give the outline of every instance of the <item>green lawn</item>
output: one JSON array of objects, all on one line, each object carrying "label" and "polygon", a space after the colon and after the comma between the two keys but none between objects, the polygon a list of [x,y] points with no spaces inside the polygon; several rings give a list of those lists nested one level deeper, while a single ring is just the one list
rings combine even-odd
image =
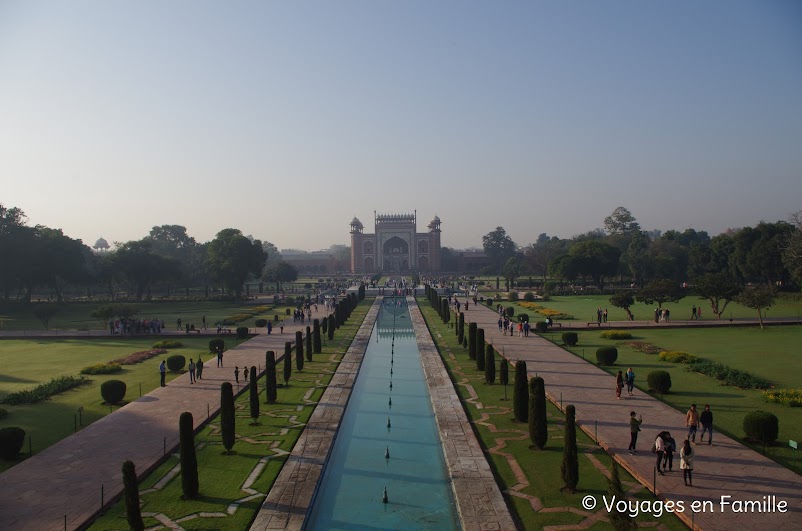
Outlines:
[{"label": "green lawn", "polygon": [[[625,345],[626,341],[613,341],[602,339],[598,331],[580,332],[578,346],[569,350],[595,361],[595,349],[603,345],[616,345],[620,353],[616,365],[605,369],[612,374],[631,366],[636,374],[636,384],[641,390],[646,389],[646,377],[649,372],[660,369],[670,372],[672,383],[671,392],[663,396],[664,401],[681,411],[687,411],[691,403],[696,403],[701,411],[704,404],[710,404],[714,415],[714,429],[722,431],[739,440],[743,437],[742,422],[747,411],[762,410],[772,412],[779,418],[780,433],[777,444],[765,452],[768,456],[787,467],[792,468],[792,452],[788,445],[788,439],[802,440],[802,408],[795,408],[767,402],[759,390],[746,390],[722,385],[712,377],[686,371],[686,365],[663,362],[655,355],[645,354]],[[777,388],[802,389],[802,349],[802,327],[796,326],[757,328],[632,330],[635,340],[648,342],[668,350],[680,350],[767,378]],[[559,332],[546,335],[560,344]],[[802,473],[802,463],[797,459],[796,471]]]},{"label": "green lawn", "polygon": [[[476,370],[474,361],[469,360],[467,352],[457,342],[454,331],[445,325],[427,301],[419,299],[420,307],[453,380],[459,381],[456,389],[484,448],[494,448],[505,438],[507,447],[502,450],[512,455],[526,475],[529,485],[519,491],[524,494],[536,497],[549,511],[534,511],[528,499],[517,496],[505,495],[508,504],[525,529],[541,529],[548,525],[577,525],[586,518],[567,509],[581,509],[582,496],[593,495],[598,499],[607,492],[607,480],[598,467],[610,468],[612,459],[580,430],[576,430],[579,450],[579,479],[578,492],[571,494],[562,492],[561,466],[563,453],[564,417],[558,408],[550,404],[548,409],[549,421],[549,439],[545,451],[531,450],[527,425],[514,422],[512,411],[512,386],[514,379],[514,368],[510,366],[510,383],[507,387],[508,402],[502,400],[505,394],[503,385],[485,385],[483,373]],[[496,453],[486,452],[502,490],[516,487],[518,481],[507,459]],[[675,515],[665,514],[657,520],[650,515],[640,515],[638,523],[660,524],[665,529],[688,529]],[[625,470],[620,469],[621,480],[636,500],[654,500]],[[463,383],[470,383],[478,396],[477,401],[483,406],[478,409],[474,401],[465,401],[471,397]],[[592,529],[613,529],[608,522],[603,521],[593,524]],[[493,424],[492,430],[485,424]],[[603,505],[597,511],[604,511]]]}]

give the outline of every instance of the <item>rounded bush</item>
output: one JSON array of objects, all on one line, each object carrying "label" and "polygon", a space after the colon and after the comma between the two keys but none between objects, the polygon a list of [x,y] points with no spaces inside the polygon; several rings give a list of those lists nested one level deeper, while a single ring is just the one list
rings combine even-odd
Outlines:
[{"label": "rounded bush", "polygon": [[169,356],[166,360],[166,364],[168,369],[173,372],[177,372],[182,370],[186,363],[186,358],[182,355],[175,355]]},{"label": "rounded bush", "polygon": [[236,334],[238,339],[244,339],[248,337],[249,333],[249,328],[247,327],[238,327],[236,330]]},{"label": "rounded bush", "polygon": [[601,365],[613,365],[617,359],[618,355],[617,348],[613,347],[601,347],[597,349],[596,355],[597,363]]},{"label": "rounded bush", "polygon": [[515,310],[512,306],[508,307],[504,310],[506,316],[510,318],[514,316]]},{"label": "rounded bush", "polygon": [[183,346],[182,342],[175,340],[163,340],[153,344],[152,348],[157,349],[169,349],[182,348]]},{"label": "rounded bush", "polygon": [[125,382],[118,380],[109,380],[102,383],[100,389],[102,397],[107,404],[116,404],[123,400],[125,396],[127,388]]},{"label": "rounded bush", "polygon": [[508,300],[513,301],[513,302],[518,300],[519,299],[518,292],[516,291],[512,291],[509,293]]},{"label": "rounded bush", "polygon": [[485,301],[487,306],[491,308],[493,307],[493,301],[490,297]]},{"label": "rounded bush", "polygon": [[535,300],[535,296],[533,292],[526,292],[523,297],[524,301],[529,302],[534,302]]},{"label": "rounded bush", "polygon": [[24,442],[26,432],[21,427],[8,427],[0,429],[0,457],[7,460],[12,460],[16,458],[20,451]]},{"label": "rounded bush", "polygon": [[210,352],[217,352],[218,348],[221,350],[225,350],[225,344],[224,339],[216,338],[209,341],[208,346]]},{"label": "rounded bush", "polygon": [[255,321],[255,326],[260,328],[268,326],[267,325],[267,319],[258,319],[256,320]]},{"label": "rounded bush", "polygon": [[278,314],[274,314],[274,322],[279,322],[280,320],[279,316]]},{"label": "rounded bush", "polygon": [[615,339],[619,340],[626,339],[630,339],[633,337],[631,333],[626,331],[618,330],[606,330],[601,333],[601,337],[607,339]]},{"label": "rounded bush", "polygon": [[525,313],[523,313],[518,315],[518,322],[528,322],[529,320],[529,315]]},{"label": "rounded bush", "polygon": [[535,323],[535,328],[537,332],[542,334],[546,332],[548,330],[548,326],[546,322],[544,321],[539,321]]},{"label": "rounded bush", "polygon": [[286,308],[285,312],[285,316],[286,315],[288,316],[292,314],[290,308]]},{"label": "rounded bush", "polygon": [[672,385],[670,374],[666,371],[663,370],[651,371],[647,376],[647,381],[649,388],[662,394],[668,393]]},{"label": "rounded bush", "polygon": [[578,334],[575,332],[564,332],[562,335],[562,339],[563,343],[569,346],[576,346],[578,343]]},{"label": "rounded bush", "polygon": [[746,437],[758,440],[764,444],[771,444],[777,439],[779,432],[779,424],[778,417],[770,412],[758,411],[754,411],[745,415],[743,422],[743,429]]}]

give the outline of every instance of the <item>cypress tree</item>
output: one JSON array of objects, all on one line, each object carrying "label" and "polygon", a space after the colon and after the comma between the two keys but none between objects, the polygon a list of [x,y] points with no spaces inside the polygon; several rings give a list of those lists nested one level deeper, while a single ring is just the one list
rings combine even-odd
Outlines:
[{"label": "cypress tree", "polygon": [[230,382],[224,382],[221,386],[221,408],[220,412],[221,426],[221,433],[222,441],[227,453],[231,451],[235,442],[235,406],[233,394],[233,388]]},{"label": "cypress tree", "polygon": [[285,342],[284,364],[283,369],[283,375],[285,386],[289,386],[289,381],[291,377],[292,367],[292,342]]},{"label": "cypress tree", "polygon": [[528,418],[528,404],[529,400],[527,382],[527,371],[525,361],[519,359],[515,366],[515,377],[513,394],[514,410],[514,418],[519,422],[527,422]]},{"label": "cypress tree", "polygon": [[312,361],[313,352],[312,349],[312,338],[311,327],[307,325],[306,329],[306,333],[305,340],[306,340],[305,349],[307,361]]},{"label": "cypress tree", "polygon": [[494,384],[496,375],[495,364],[495,358],[494,349],[491,344],[486,344],[485,363],[484,367],[485,375],[485,382],[488,384]]},{"label": "cypress tree", "polygon": [[[613,510],[608,515],[609,520],[613,527],[618,531],[627,531],[637,529],[637,524],[628,510],[621,512],[617,510]],[[608,489],[609,497],[618,500],[627,500],[627,496],[621,483],[619,472],[618,463],[613,459],[612,463],[611,476],[608,480]]]},{"label": "cypress tree", "polygon": [[578,455],[576,438],[575,407],[569,404],[566,408],[566,415],[564,441],[564,451],[561,469],[564,486],[561,490],[573,493],[576,491],[579,477],[578,464]]},{"label": "cypress tree", "polygon": [[327,316],[323,318],[321,324],[321,329],[323,334],[326,334],[328,329],[328,318]]},{"label": "cypress tree", "polygon": [[250,415],[253,420],[252,426],[258,424],[257,420],[259,416],[259,408],[258,391],[257,382],[256,367],[252,366],[250,369],[250,376],[249,389],[250,393],[249,397],[250,401]]},{"label": "cypress tree", "polygon": [[476,351],[477,345],[476,341],[477,325],[474,321],[469,324],[468,343],[468,351],[469,359],[474,360],[476,359]]},{"label": "cypress tree", "polygon": [[277,375],[275,353],[274,351],[267,351],[266,356],[266,374],[265,372],[266,379],[265,383],[266,395],[266,403],[271,404],[276,402],[277,398]]},{"label": "cypress tree", "polygon": [[183,412],[180,416],[179,426],[180,444],[180,461],[182,484],[183,498],[188,499],[193,499],[197,497],[199,492],[199,487],[197,461],[194,442],[193,417],[190,412]]},{"label": "cypress tree", "polygon": [[485,337],[483,328],[478,328],[476,334],[476,369],[479,371],[484,371],[485,367]]},{"label": "cypress tree", "polygon": [[499,380],[500,384],[505,386],[508,385],[509,373],[509,365],[507,359],[502,357],[500,362],[499,369]]},{"label": "cypress tree", "polygon": [[464,339],[464,331],[465,317],[463,312],[460,312],[459,316],[458,333],[458,341],[461,345],[462,344]]},{"label": "cypress tree", "polygon": [[546,410],[546,404],[544,380],[540,377],[533,377],[529,383],[529,435],[534,447],[540,450],[544,449],[548,438]]},{"label": "cypress tree", "polygon": [[[313,341],[314,353],[321,353],[322,349],[321,332],[319,319],[314,319],[313,324]],[[362,289],[365,288],[363,284]]]},{"label": "cypress tree", "polygon": [[443,297],[440,302],[440,315],[444,323],[448,323],[448,302],[447,298]]},{"label": "cypress tree", "polygon": [[334,308],[335,326],[338,330],[342,325],[343,324],[342,317],[342,310],[341,308],[342,302],[338,302]]},{"label": "cypress tree", "polygon": [[295,348],[296,354],[296,368],[300,373],[303,369],[304,365],[304,361],[303,340],[301,331],[297,331],[296,334]]},{"label": "cypress tree", "polygon": [[327,331],[328,339],[330,341],[334,338],[335,324],[336,321],[333,313],[329,316],[328,323],[328,333]]},{"label": "cypress tree", "polygon": [[141,514],[139,492],[134,463],[128,460],[123,463],[122,468],[126,514],[126,518],[131,531],[143,531],[145,527]]}]

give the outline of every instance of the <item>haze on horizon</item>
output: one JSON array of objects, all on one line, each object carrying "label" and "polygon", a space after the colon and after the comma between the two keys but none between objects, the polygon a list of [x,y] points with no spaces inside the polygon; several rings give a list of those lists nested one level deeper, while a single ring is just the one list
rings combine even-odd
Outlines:
[{"label": "haze on horizon", "polygon": [[356,215],[372,233],[373,213],[417,213],[420,231],[436,213],[443,221],[443,246],[481,248],[481,236],[502,225],[519,246],[534,242],[541,232],[566,238],[596,228],[618,205],[630,209],[645,230],[696,229],[715,235],[726,229],[785,219],[802,208],[802,4],[794,1],[560,2],[305,2],[207,1],[137,2],[0,0],[0,203],[24,209],[30,223],[51,226],[90,245],[101,235],[110,242],[140,239],[155,225],[180,224],[199,241],[209,241],[222,228],[232,227],[283,248],[320,249],[348,241],[349,222]]}]

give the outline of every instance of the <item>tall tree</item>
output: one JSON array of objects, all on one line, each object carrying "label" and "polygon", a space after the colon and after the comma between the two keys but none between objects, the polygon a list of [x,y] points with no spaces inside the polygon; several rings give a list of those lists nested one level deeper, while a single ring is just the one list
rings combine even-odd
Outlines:
[{"label": "tall tree", "polygon": [[693,282],[694,289],[700,298],[709,300],[713,314],[720,319],[728,304],[740,294],[741,288],[735,279],[726,273],[712,273],[708,272],[696,277]]},{"label": "tall tree", "polygon": [[760,327],[763,329],[763,310],[767,310],[772,305],[776,295],[775,291],[769,286],[762,285],[743,290],[736,299],[737,302],[748,308],[756,310],[759,318]]},{"label": "tall tree", "polygon": [[576,273],[583,277],[590,277],[593,281],[595,285],[602,289],[604,284],[604,277],[616,274],[618,268],[620,253],[619,249],[601,241],[595,240],[589,240],[573,244],[569,250],[569,255],[573,263]]},{"label": "tall tree", "polygon": [[604,221],[606,231],[611,234],[629,234],[640,231],[640,225],[630,211],[624,207],[617,207],[610,216],[607,216]]},{"label": "tall tree", "polygon": [[543,232],[538,238],[537,242],[529,247],[526,251],[525,258],[532,271],[541,274],[544,284],[547,278],[549,265],[553,259],[566,251],[567,242],[561,240],[555,236],[550,238]]},{"label": "tall tree", "polygon": [[304,365],[304,353],[302,331],[296,331],[295,349],[296,359],[296,367],[299,372],[302,372]]},{"label": "tall tree", "polygon": [[113,265],[117,268],[128,281],[130,285],[134,288],[137,300],[141,300],[155,282],[178,277],[178,265],[176,261],[153,252],[151,242],[146,240],[128,242],[120,245],[114,255]]},{"label": "tall tree", "polygon": [[223,445],[229,455],[235,443],[236,424],[235,406],[232,383],[228,382],[221,383],[221,407],[220,411],[221,427],[221,434]]},{"label": "tall tree", "polygon": [[671,280],[654,280],[637,292],[636,299],[639,301],[649,305],[657,303],[661,309],[663,303],[668,302],[677,302],[682,298],[683,294],[675,282]]},{"label": "tall tree", "polygon": [[627,257],[627,261],[634,283],[642,287],[648,273],[648,263],[649,259],[647,254],[651,241],[647,234],[642,231],[635,231],[632,235],[629,245],[626,252]]},{"label": "tall tree", "polygon": [[564,443],[563,461],[561,467],[562,478],[564,483],[562,490],[572,493],[576,491],[579,478],[579,472],[578,455],[576,435],[575,408],[573,405],[567,405],[565,412],[566,417],[565,420]]},{"label": "tall tree", "polygon": [[143,531],[145,528],[141,513],[139,492],[135,468],[135,464],[131,460],[126,460],[122,466],[122,471],[126,514],[126,518],[130,531]]},{"label": "tall tree", "polygon": [[488,343],[486,346],[485,361],[484,369],[485,373],[485,383],[490,384],[494,384],[496,375],[495,362],[495,351],[493,345]]},{"label": "tall tree", "polygon": [[786,278],[787,271],[783,262],[783,248],[795,229],[792,225],[786,222],[781,221],[774,223],[761,222],[754,228],[749,227],[739,230],[734,236],[734,250],[731,260],[744,279],[764,282],[767,286],[774,286]]},{"label": "tall tree", "polygon": [[253,420],[252,425],[257,425],[260,412],[260,408],[258,396],[257,375],[255,366],[250,366],[249,398],[250,415]]},{"label": "tall tree", "polygon": [[[610,522],[616,531],[628,531],[638,529],[637,523],[629,510],[620,511],[616,509],[607,514]],[[609,498],[617,500],[627,501],[627,494],[623,487],[620,478],[618,462],[614,459],[612,461],[611,475],[608,481],[608,490]]]},{"label": "tall tree", "polygon": [[483,236],[482,240],[485,253],[494,263],[496,271],[501,271],[502,266],[508,258],[514,256],[516,250],[516,246],[512,239],[507,234],[504,228],[499,226],[494,230]]},{"label": "tall tree", "polygon": [[271,404],[276,402],[277,398],[277,375],[275,353],[274,351],[266,351],[266,358],[265,386],[266,392],[266,403]]},{"label": "tall tree", "polygon": [[786,240],[782,246],[782,257],[783,263],[798,286],[802,286],[802,210],[791,215],[790,220],[794,230],[789,233]]},{"label": "tall tree", "polygon": [[209,245],[206,257],[207,270],[211,279],[222,284],[226,289],[232,292],[239,298],[242,294],[243,286],[249,275],[259,275],[266,260],[266,255],[259,240],[250,241],[237,229],[224,229],[218,233],[216,237]]},{"label": "tall tree", "polygon": [[527,370],[525,361],[520,360],[515,363],[515,377],[513,393],[514,417],[518,422],[528,422],[528,409],[529,399]]},{"label": "tall tree", "polygon": [[270,264],[267,268],[263,277],[264,280],[270,282],[274,282],[276,286],[276,290],[280,291],[283,283],[296,281],[298,277],[298,272],[296,268],[287,262],[281,261],[277,261]]},{"label": "tall tree", "polygon": [[181,472],[183,497],[186,499],[193,499],[197,498],[199,491],[198,469],[194,438],[193,415],[189,412],[184,412],[180,415],[179,424],[180,446],[180,464]]},{"label": "tall tree", "polygon": [[285,384],[285,386],[289,387],[289,381],[291,377],[292,369],[292,342],[288,341],[289,342],[285,342],[285,350],[283,359],[284,363],[283,368],[283,377]]},{"label": "tall tree", "polygon": [[540,377],[535,377],[529,380],[529,409],[528,413],[529,431],[530,439],[537,450],[544,450],[548,436],[546,409],[546,402],[544,380]]}]

